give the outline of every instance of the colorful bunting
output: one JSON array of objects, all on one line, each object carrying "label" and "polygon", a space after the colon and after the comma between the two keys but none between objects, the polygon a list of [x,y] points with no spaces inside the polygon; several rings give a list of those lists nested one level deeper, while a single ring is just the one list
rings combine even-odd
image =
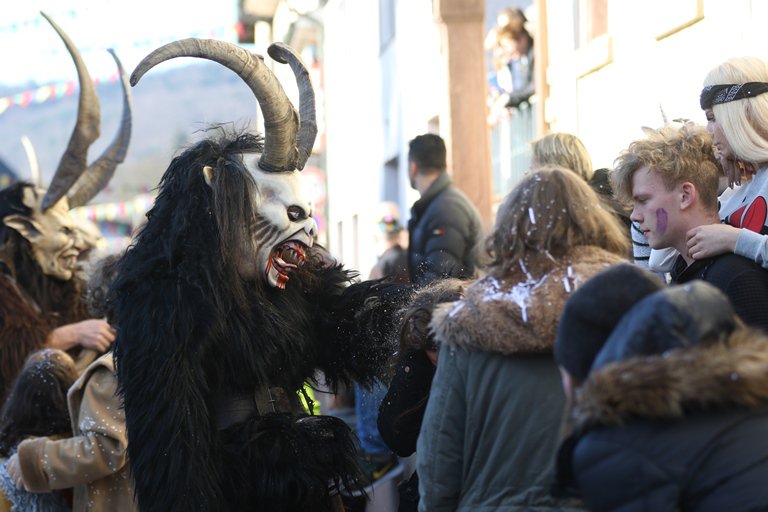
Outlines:
[{"label": "colorful bunting", "polygon": [[143,217],[153,204],[155,198],[155,194],[151,193],[136,195],[132,200],[119,202],[104,203],[84,206],[72,209],[70,212],[75,218],[81,218],[88,219],[95,222],[104,221],[118,221],[129,222],[139,217]]},{"label": "colorful bunting", "polygon": [[[24,108],[32,104],[38,104],[51,100],[57,99],[74,94],[78,89],[77,81],[63,81],[20,92],[10,96],[0,98],[0,114],[4,113],[9,107],[16,106]],[[192,37],[209,38],[225,40],[233,40],[236,36],[236,30],[234,25],[228,27],[224,27],[207,30],[201,30],[182,34],[168,35],[151,39],[135,40],[126,44],[134,48],[141,48],[145,47],[150,49],[172,41],[186,37]],[[8,25],[0,25],[0,36],[4,33],[15,33],[20,27],[13,23]],[[115,82],[119,79],[116,71],[108,77],[94,79],[94,84],[109,82]],[[90,47],[86,46],[77,48],[83,53],[99,50],[103,52],[104,48]],[[61,48],[54,51],[65,53],[66,49]],[[35,27],[39,24],[39,20],[34,20]],[[22,23],[25,27],[33,21]]]},{"label": "colorful bunting", "polygon": [[[74,81],[68,81],[60,83],[45,85],[35,89],[20,92],[10,96],[4,97],[0,97],[0,115],[11,106],[17,106],[25,108],[32,104],[39,104],[49,100],[57,99],[74,94],[78,89],[78,84]],[[108,78],[111,83],[117,81],[116,75]],[[97,78],[93,84],[98,85],[101,81]]]}]

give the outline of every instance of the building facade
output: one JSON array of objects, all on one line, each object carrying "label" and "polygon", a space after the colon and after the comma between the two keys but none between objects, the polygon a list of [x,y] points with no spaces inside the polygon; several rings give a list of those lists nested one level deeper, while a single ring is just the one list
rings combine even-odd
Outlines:
[{"label": "building facade", "polygon": [[[697,103],[703,77],[710,68],[728,57],[750,54],[762,56],[760,27],[768,17],[768,2],[753,0],[648,0],[546,0],[501,2],[496,0],[380,0],[371,3],[348,0],[304,1],[276,1],[272,36],[295,46],[312,45],[319,72],[323,130],[315,161],[324,182],[324,241],[343,262],[366,273],[376,259],[376,246],[372,243],[378,203],[389,200],[399,206],[404,223],[418,194],[410,188],[407,172],[407,142],[425,131],[439,134],[448,142],[450,171],[456,184],[478,205],[489,229],[498,203],[530,166],[530,141],[552,130],[577,134],[589,149],[595,167],[611,167],[619,152],[642,133],[642,128],[682,119],[705,122]],[[528,27],[534,37],[536,93],[529,103],[502,120],[488,116],[488,53],[482,43],[500,10],[513,4],[524,9],[529,18]]]}]

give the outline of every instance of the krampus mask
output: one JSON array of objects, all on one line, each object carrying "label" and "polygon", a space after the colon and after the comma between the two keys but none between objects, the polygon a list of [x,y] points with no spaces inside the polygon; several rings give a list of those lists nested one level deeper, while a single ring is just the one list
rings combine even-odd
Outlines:
[{"label": "krampus mask", "polygon": [[77,70],[80,86],[77,120],[69,142],[47,191],[42,190],[31,184],[16,185],[22,191],[6,193],[1,213],[3,221],[3,244],[9,238],[8,230],[13,230],[29,243],[35,261],[46,275],[65,281],[71,279],[76,268],[78,255],[83,242],[78,237],[74,221],[69,217],[68,210],[85,204],[106,186],[112,177],[117,166],[125,158],[131,134],[131,96],[126,77],[121,64],[114,52],[110,52],[119,69],[124,96],[122,121],[117,136],[100,157],[91,164],[87,164],[87,153],[90,146],[100,135],[100,106],[93,82],[77,49],[60,27],[44,13],[40,13],[56,31],[67,47]]},{"label": "krampus mask", "polygon": [[67,147],[47,191],[32,183],[21,182],[0,190],[0,319],[0,397],[4,396],[28,354],[44,345],[52,328],[88,318],[81,297],[81,283],[76,275],[79,253],[85,247],[68,209],[85,204],[107,185],[119,163],[124,160],[131,134],[131,98],[127,78],[116,55],[112,54],[120,72],[124,96],[122,120],[117,136],[100,157],[88,166],[87,153],[90,146],[99,136],[100,107],[93,83],[79,53],[69,38],[48,16],[43,14],[65,44],[76,66],[80,84],[79,104],[76,124]]},{"label": "krampus mask", "polygon": [[209,130],[208,137],[175,157],[161,179],[158,196],[146,223],[118,265],[118,276],[110,291],[118,332],[115,348],[116,363],[126,414],[130,456],[139,504],[143,511],[267,510],[272,511],[339,510],[333,489],[360,484],[351,429],[337,418],[307,414],[301,404],[301,390],[319,368],[331,386],[340,381],[373,382],[391,352],[397,313],[410,294],[408,287],[378,282],[355,283],[356,274],[345,270],[314,242],[316,227],[309,202],[303,197],[299,171],[307,160],[315,139],[314,98],[307,70],[290,48],[279,43],[269,47],[269,56],[292,67],[299,86],[300,108],[297,112],[262,59],[235,45],[213,40],[188,39],[162,46],[143,59],[130,78],[134,85],[152,67],[173,57],[190,56],[213,60],[236,72],[255,94],[264,116],[265,138],[249,133],[234,133],[219,126]]}]

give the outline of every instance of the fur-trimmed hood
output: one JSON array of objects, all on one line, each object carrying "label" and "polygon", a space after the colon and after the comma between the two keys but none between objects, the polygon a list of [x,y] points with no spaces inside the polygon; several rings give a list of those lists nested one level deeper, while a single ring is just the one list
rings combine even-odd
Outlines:
[{"label": "fur-trimmed hood", "polygon": [[555,262],[550,270],[537,278],[529,274],[521,280],[517,278],[501,279],[488,275],[476,281],[468,287],[463,300],[441,305],[435,309],[430,327],[434,332],[437,341],[444,345],[460,347],[466,350],[494,352],[502,355],[545,353],[552,351],[559,318],[566,300],[575,289],[608,266],[623,261],[621,257],[596,247],[580,247],[573,250],[567,257]]},{"label": "fur-trimmed hood", "polygon": [[711,410],[734,408],[755,408],[768,404],[768,336],[749,328],[740,328],[725,342],[675,349],[656,356],[637,357],[610,364],[599,370],[593,372],[577,392],[573,416],[576,428],[582,429],[598,425],[619,425],[628,418],[667,419],[680,418],[690,411],[706,409]]}]

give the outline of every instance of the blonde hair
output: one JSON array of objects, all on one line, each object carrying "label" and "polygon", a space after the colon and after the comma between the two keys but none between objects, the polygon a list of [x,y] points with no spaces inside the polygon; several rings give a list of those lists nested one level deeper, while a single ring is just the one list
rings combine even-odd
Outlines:
[{"label": "blonde hair", "polygon": [[532,143],[533,157],[537,166],[552,165],[565,167],[572,170],[587,182],[592,178],[593,174],[592,162],[588,152],[582,141],[576,136],[568,133],[556,132],[544,136]]},{"label": "blonde hair", "polygon": [[[736,158],[745,162],[760,163],[768,161],[768,94],[761,94],[754,97],[713,105],[712,110]],[[768,82],[768,62],[755,57],[738,57],[727,60],[710,71],[704,81],[704,86],[753,82]]]},{"label": "blonde hair", "polygon": [[545,166],[536,169],[527,175],[506,197],[499,208],[494,229],[485,242],[485,249],[491,260],[487,267],[489,273],[499,276],[505,276],[520,270],[520,260],[530,268],[540,265],[549,266],[547,260],[565,255],[572,249],[579,246],[596,246],[624,257],[630,249],[623,227],[611,212],[602,207],[597,195],[586,182],[578,177],[572,170],[554,166]]},{"label": "blonde hair", "polygon": [[650,171],[659,173],[666,190],[670,191],[683,182],[690,182],[695,186],[703,204],[710,209],[717,208],[718,184],[721,171],[715,155],[711,137],[704,127],[688,123],[680,126],[668,125],[657,130],[646,128],[647,138],[633,141],[629,146],[616,160],[612,180],[615,193],[621,200],[632,200],[632,181],[634,173],[642,167],[647,167]]}]

